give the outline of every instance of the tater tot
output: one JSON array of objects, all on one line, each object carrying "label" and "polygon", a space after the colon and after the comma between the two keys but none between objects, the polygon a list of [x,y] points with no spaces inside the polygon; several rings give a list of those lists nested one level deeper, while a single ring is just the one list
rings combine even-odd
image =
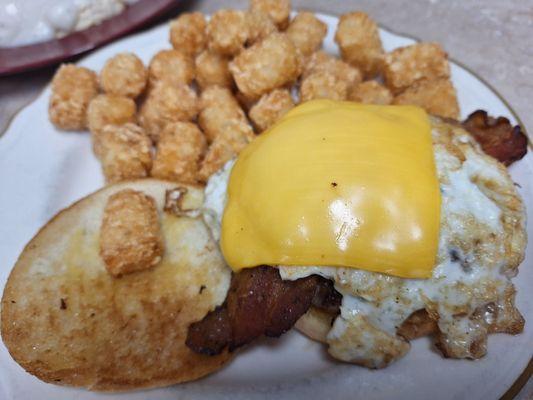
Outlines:
[{"label": "tater tot", "polygon": [[70,64],[64,64],[57,70],[52,81],[51,88],[52,91],[49,103],[49,116],[50,120],[58,129],[67,130],[83,130],[87,128],[87,109],[90,102],[98,93],[98,82],[97,75],[92,71],[86,68],[77,66]]},{"label": "tater tot", "polygon": [[217,171],[228,161],[235,157],[253,140],[254,136],[250,129],[249,125],[235,120],[225,125],[223,129],[210,146],[202,163],[198,176],[201,181],[205,182],[211,175]]},{"label": "tater tot", "polygon": [[258,11],[266,14],[270,16],[270,17],[278,27],[280,29],[286,29],[289,23],[289,19],[291,7],[290,0],[250,0],[250,11]]},{"label": "tater tot", "polygon": [[181,51],[189,56],[194,57],[205,49],[207,40],[206,29],[207,23],[204,15],[198,12],[191,13],[183,13],[177,18],[171,21],[170,26],[170,42],[175,49]]},{"label": "tater tot", "polygon": [[160,135],[152,170],[151,174],[153,177],[186,183],[194,183],[198,181],[199,163],[207,148],[207,143],[205,137],[196,124],[185,122],[175,122],[167,125]]},{"label": "tater tot", "polygon": [[254,132],[248,123],[244,112],[235,98],[229,89],[213,86],[203,91],[200,98],[200,106],[201,110],[198,119],[198,123],[204,132],[209,143],[213,142],[218,135],[225,130],[227,125],[232,125],[238,123],[242,131],[246,125],[250,134]]},{"label": "tater tot", "polygon": [[318,99],[343,100],[347,100],[349,87],[348,83],[338,78],[335,74],[324,71],[320,71],[311,74],[302,80],[300,88],[300,102],[302,103],[309,100]]},{"label": "tater tot", "polygon": [[245,112],[248,112],[251,108],[258,100],[257,98],[250,98],[246,96],[241,92],[237,91],[235,94],[235,98]]},{"label": "tater tot", "polygon": [[286,32],[289,38],[300,52],[305,56],[308,56],[322,46],[322,42],[327,33],[327,25],[316,17],[313,13],[304,11],[299,13],[290,23]]},{"label": "tater tot", "polygon": [[366,13],[360,12],[352,12],[341,16],[335,36],[335,41],[339,46],[342,57],[345,61],[358,68],[362,71],[365,77],[371,78],[377,75],[381,69],[383,53],[383,49],[377,25]]},{"label": "tater tot", "polygon": [[155,86],[150,90],[147,97],[141,107],[139,115],[139,122],[145,129],[154,142],[157,142],[160,133],[168,123],[182,121],[189,121],[195,118],[198,112],[199,105],[197,96],[194,90],[186,85],[170,86],[163,83]]},{"label": "tater tot", "polygon": [[175,50],[161,50],[152,59],[149,66],[149,76],[151,85],[161,82],[174,86],[191,83],[195,76],[195,68],[193,58],[181,51]]},{"label": "tater tot", "polygon": [[101,129],[98,133],[93,134],[93,145],[95,152],[100,160],[102,165],[102,169],[107,183],[112,183],[120,181],[147,177],[152,166],[151,147],[151,141],[143,129],[137,125],[132,123],[128,123],[123,125],[107,125]]},{"label": "tater tot", "polygon": [[240,91],[248,98],[258,98],[262,95],[278,87],[283,86],[296,80],[299,75],[301,68],[301,59],[295,47],[285,34],[277,33],[273,33],[262,41],[243,51],[230,63],[230,70]]},{"label": "tater tot", "polygon": [[287,112],[294,107],[294,102],[288,89],[276,89],[269,93],[262,96],[258,102],[250,109],[249,116],[252,121],[259,131],[261,132],[267,129],[283,116]]},{"label": "tater tot", "polygon": [[233,85],[233,78],[229,70],[228,61],[226,57],[212,51],[206,50],[197,56],[195,61],[196,69],[196,81],[201,89],[214,85],[231,88]]},{"label": "tater tot", "polygon": [[136,104],[131,98],[120,96],[101,94],[96,97],[90,102],[87,113],[88,125],[91,132],[96,133],[107,125],[121,125],[130,122],[135,122],[136,118]]},{"label": "tater tot", "polygon": [[354,86],[362,81],[362,74],[357,68],[337,58],[322,51],[317,51],[311,55],[306,62],[303,74],[303,79],[315,72],[328,72],[334,74],[339,79],[347,82],[350,88]]},{"label": "tater tot", "polygon": [[137,98],[145,89],[147,82],[148,73],[143,63],[135,54],[129,53],[119,53],[107,61],[101,71],[99,78],[101,89],[108,94]]},{"label": "tater tot", "polygon": [[262,40],[272,33],[276,32],[277,28],[272,19],[266,14],[261,12],[255,11],[250,11],[246,13],[246,17],[248,28],[248,38],[246,44],[248,45],[252,45]]},{"label": "tater tot", "polygon": [[217,52],[223,55],[230,56],[238,54],[243,48],[248,36],[248,28],[245,14],[243,11],[231,10],[220,10],[213,14],[208,24],[207,28],[208,46],[210,50]]},{"label": "tater tot", "polygon": [[425,109],[428,113],[443,117],[449,118],[458,119],[459,115],[459,108],[455,89],[448,78],[441,78],[434,80],[421,80],[411,86],[393,99],[393,104],[406,104],[417,105]]},{"label": "tater tot", "polygon": [[[307,58],[303,67],[302,77],[305,77],[316,71],[320,68],[323,70],[323,65],[330,63],[336,60],[343,62],[343,61],[332,55],[327,53],[323,50],[319,50],[314,52],[311,56]],[[348,65],[350,64],[344,63]]]},{"label": "tater tot", "polygon": [[349,100],[367,104],[372,104],[387,105],[391,103],[393,98],[392,94],[387,88],[376,81],[370,80],[358,84],[351,88],[349,95]]},{"label": "tater tot", "polygon": [[450,76],[450,70],[447,55],[439,44],[435,43],[419,43],[399,48],[385,55],[383,69],[384,78],[386,84],[393,93],[397,94],[419,80],[423,79],[432,80],[438,78],[446,78]]},{"label": "tater tot", "polygon": [[99,251],[109,273],[114,276],[118,276],[155,266],[161,261],[164,250],[164,243],[155,200],[144,193],[130,189],[124,189],[110,196],[106,203],[100,232]]}]

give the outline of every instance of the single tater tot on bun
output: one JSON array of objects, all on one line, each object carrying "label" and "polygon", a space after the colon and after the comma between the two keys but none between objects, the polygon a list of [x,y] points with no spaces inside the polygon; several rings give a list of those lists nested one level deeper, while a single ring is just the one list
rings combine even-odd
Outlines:
[{"label": "single tater tot on bun", "polygon": [[194,56],[205,50],[207,39],[206,31],[207,23],[203,14],[198,12],[191,13],[184,13],[170,22],[170,42],[174,48],[190,56]]},{"label": "single tater tot on bun", "polygon": [[347,82],[338,78],[335,74],[325,71],[321,71],[310,74],[302,80],[300,88],[300,102],[303,102],[315,99],[347,100],[349,87]]},{"label": "single tater tot on bun", "polygon": [[213,142],[218,135],[225,130],[227,126],[238,125],[240,130],[247,130],[250,135],[254,133],[246,118],[246,116],[240,105],[229,89],[216,86],[212,86],[203,91],[200,98],[200,113],[198,119],[198,123],[204,132],[209,143]]},{"label": "single tater tot on bun", "polygon": [[207,26],[208,46],[210,50],[217,52],[223,55],[230,56],[238,54],[243,48],[248,36],[248,28],[245,14],[243,11],[231,10],[220,10],[213,14]]},{"label": "single tater tot on bun", "polygon": [[198,176],[201,181],[205,182],[213,174],[217,171],[228,161],[235,157],[253,140],[254,136],[248,124],[238,120],[233,120],[226,124],[220,134],[214,140],[210,146],[202,163]]},{"label": "single tater tot on bun", "polygon": [[207,142],[203,134],[196,124],[188,122],[176,122],[167,125],[161,133],[157,147],[151,175],[157,178],[186,183],[194,183],[198,181],[199,163],[207,148]]},{"label": "single tater tot on bun", "polygon": [[106,125],[97,133],[93,135],[93,147],[102,165],[102,169],[107,183],[112,183],[120,181],[142,178],[147,177],[152,166],[151,147],[151,140],[140,126],[132,123],[128,123],[123,125]]},{"label": "single tater tot on bun", "polygon": [[275,24],[268,14],[262,12],[256,11],[250,11],[246,13],[246,19],[248,27],[248,32],[247,45],[249,46],[254,44],[257,42],[262,40],[271,34],[277,31],[277,28]]},{"label": "single tater tot on bun", "polygon": [[153,85],[158,82],[162,82],[174,86],[191,83],[195,76],[195,68],[193,58],[181,51],[177,50],[161,50],[152,59],[149,65],[149,73],[150,83]]},{"label": "single tater tot on bun", "polygon": [[87,113],[88,125],[91,132],[95,133],[102,129],[105,125],[121,125],[130,122],[136,122],[136,104],[131,98],[120,96],[101,94],[96,97],[90,102]]},{"label": "single tater tot on bun", "polygon": [[354,12],[341,15],[335,36],[335,41],[339,46],[342,57],[344,60],[360,69],[367,78],[375,77],[381,71],[382,60],[384,52],[380,38],[377,24],[364,12]]},{"label": "single tater tot on bun", "polygon": [[291,95],[288,89],[276,89],[262,96],[258,102],[250,109],[249,116],[259,132],[266,130],[278,120],[295,105]]},{"label": "single tater tot on bun", "polygon": [[347,82],[351,88],[362,81],[362,74],[359,69],[349,64],[334,56],[328,54],[323,51],[317,51],[308,58],[305,64],[303,74],[303,78],[305,78],[311,74],[317,72],[327,72],[333,74],[339,79]]},{"label": "single tater tot on bun", "polygon": [[229,70],[229,59],[213,51],[206,50],[197,56],[195,61],[196,71],[196,82],[201,89],[214,85],[231,88],[233,85],[233,78]]},{"label": "single tater tot on bun", "polygon": [[137,98],[145,89],[147,82],[148,73],[142,61],[134,53],[119,53],[107,61],[100,73],[99,80],[101,89],[108,94],[133,98]]},{"label": "single tater tot on bun", "polygon": [[393,96],[389,89],[375,80],[369,80],[358,84],[351,88],[348,96],[349,100],[362,103],[370,104],[374,104],[387,105],[392,103]]},{"label": "single tater tot on bun", "polygon": [[296,80],[300,73],[301,67],[301,57],[294,45],[286,35],[281,33],[273,33],[262,41],[241,52],[230,64],[230,70],[240,91],[248,98],[258,98],[262,95],[276,88],[281,87]]},{"label": "single tater tot on bun", "polygon": [[448,78],[440,78],[433,80],[422,80],[412,85],[394,98],[392,104],[407,105],[405,104],[417,105],[425,109],[428,113],[447,118],[459,119],[459,107],[456,95],[456,91],[451,82]]},{"label": "single tater tot on bun", "polygon": [[161,261],[164,251],[164,243],[159,220],[157,206],[154,198],[142,192],[129,189],[125,189],[111,195],[108,199],[104,210],[99,241],[100,254],[109,273],[114,276],[119,276],[153,267]]},{"label": "single tater tot on bun", "polygon": [[272,19],[279,29],[286,29],[289,23],[289,18],[290,14],[291,6],[290,0],[250,0],[250,11],[258,11],[267,14]]},{"label": "single tater tot on bun", "polygon": [[150,90],[140,109],[139,116],[139,122],[145,129],[154,142],[157,142],[160,133],[168,123],[182,121],[189,121],[195,118],[198,112],[198,98],[195,91],[187,85],[170,86],[163,83],[155,86]]},{"label": "single tater tot on bun", "polygon": [[87,109],[90,102],[98,93],[98,82],[97,75],[92,71],[83,67],[78,67],[72,64],[63,64],[57,71],[52,81],[51,88],[52,92],[49,104],[49,117],[51,122],[58,128],[64,130],[83,130],[87,128]]},{"label": "single tater tot on bun", "polygon": [[323,40],[327,33],[327,25],[316,17],[313,13],[304,11],[299,13],[290,23],[286,33],[296,47],[304,56],[308,56],[321,47]]}]

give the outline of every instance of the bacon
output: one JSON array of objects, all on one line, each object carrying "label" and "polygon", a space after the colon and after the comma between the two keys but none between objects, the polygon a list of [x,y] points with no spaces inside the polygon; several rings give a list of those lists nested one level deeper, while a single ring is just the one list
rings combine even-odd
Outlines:
[{"label": "bacon", "polygon": [[508,166],[525,156],[527,151],[528,141],[527,137],[519,126],[512,126],[509,120],[504,117],[499,117],[495,118],[488,115],[486,111],[482,110],[477,110],[471,114],[462,122],[462,126],[471,133],[481,146],[483,151]]},{"label": "bacon", "polygon": [[320,277],[317,285],[317,290],[313,299],[312,304],[313,306],[329,313],[335,316],[340,313],[340,308],[342,301],[342,295],[334,289],[333,281]]},{"label": "bacon", "polygon": [[231,285],[225,303],[210,313],[202,320],[192,324],[189,328],[186,343],[189,348],[198,353],[213,355],[220,354],[226,346],[231,351],[246,344],[263,335],[276,338],[290,329],[312,304],[338,314],[341,299],[341,295],[334,289],[332,283],[318,276],[312,276],[292,281],[286,281],[282,280],[276,268],[265,266],[255,268],[247,269],[233,275]]},{"label": "bacon", "polygon": [[201,321],[191,324],[188,331],[188,335],[186,340],[186,344],[189,348],[198,353],[213,356],[221,353],[226,346],[231,342],[232,336],[232,332],[226,306],[225,305],[217,308],[211,312]]}]

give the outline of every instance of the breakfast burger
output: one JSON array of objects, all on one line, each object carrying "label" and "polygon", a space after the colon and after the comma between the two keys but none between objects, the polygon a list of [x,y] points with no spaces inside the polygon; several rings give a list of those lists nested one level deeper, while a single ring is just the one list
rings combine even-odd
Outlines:
[{"label": "breakfast burger", "polygon": [[520,333],[525,321],[514,305],[515,290],[511,280],[524,256],[526,241],[524,206],[504,166],[483,152],[472,136],[455,123],[448,123],[414,106],[377,106],[317,99],[294,108],[208,181],[202,215],[233,274],[226,301],[188,329],[187,346],[197,353],[212,355],[237,348],[262,335],[278,336],[294,325],[307,336],[327,343],[329,354],[338,360],[381,369],[409,352],[411,338],[432,334],[436,346],[445,357],[475,359],[484,356],[489,332]]},{"label": "breakfast burger", "polygon": [[[520,157],[509,138],[515,131],[479,112],[465,122],[472,135],[457,122],[446,122],[415,106],[387,106],[315,99],[292,109],[211,177],[205,187],[150,178],[116,183],[92,194],[59,213],[28,243],[10,274],[2,297],[1,336],[14,361],[45,382],[108,391],[156,387],[194,380],[218,370],[231,360],[237,349],[264,335],[276,338],[294,326],[311,338],[325,343],[332,358],[370,368],[383,368],[408,353],[410,340],[429,334],[444,357],[477,359],[486,353],[488,334],[498,332],[516,334],[523,330],[524,320],[514,304],[515,290],[511,280],[524,256],[526,242],[524,206],[504,165],[494,158],[509,163]],[[193,129],[184,123],[176,128]]]}]

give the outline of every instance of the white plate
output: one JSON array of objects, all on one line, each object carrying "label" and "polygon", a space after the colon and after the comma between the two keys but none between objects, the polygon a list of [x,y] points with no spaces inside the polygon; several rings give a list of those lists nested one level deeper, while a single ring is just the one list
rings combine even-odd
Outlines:
[{"label": "white plate", "polygon": [[[444,359],[431,348],[429,338],[416,340],[407,356],[385,370],[373,371],[351,365],[337,363],[327,358],[323,347],[294,331],[277,340],[262,340],[242,352],[233,363],[214,375],[197,382],[121,396],[130,399],[222,398],[233,399],[278,398],[327,399],[361,398],[366,399],[497,399],[505,393],[525,368],[533,354],[533,296],[531,290],[533,283],[533,248],[530,243],[520,274],[515,280],[518,291],[517,305],[528,322],[523,333],[515,337],[507,335],[492,335],[489,339],[487,356],[477,361]],[[48,87],[38,99],[19,114],[0,141],[0,253],[2,264],[0,271],[0,285],[4,285],[10,270],[22,248],[48,219],[67,205],[102,186],[103,180],[99,164],[92,154],[89,135],[85,133],[66,133],[56,131],[47,119],[47,107],[50,91]],[[118,397],[122,395],[97,394],[43,383],[27,373],[13,361],[3,344],[0,349],[0,399],[52,398],[57,399],[101,399]],[[504,115],[516,124],[513,113],[491,89],[468,71],[456,64],[452,64],[452,77],[457,90],[463,117],[480,107],[493,115]],[[135,51],[146,63],[161,47],[167,47],[168,26],[160,26],[148,32],[119,41],[98,51],[81,61],[80,65],[99,70],[108,58],[120,51]],[[511,167],[511,173],[526,203],[533,205],[533,157],[530,151],[525,158]],[[413,40],[382,30],[381,35],[386,50],[413,43]],[[319,15],[330,26],[324,49],[330,52],[337,52],[333,40],[337,17]],[[533,237],[533,223],[528,226],[529,237]]]}]

